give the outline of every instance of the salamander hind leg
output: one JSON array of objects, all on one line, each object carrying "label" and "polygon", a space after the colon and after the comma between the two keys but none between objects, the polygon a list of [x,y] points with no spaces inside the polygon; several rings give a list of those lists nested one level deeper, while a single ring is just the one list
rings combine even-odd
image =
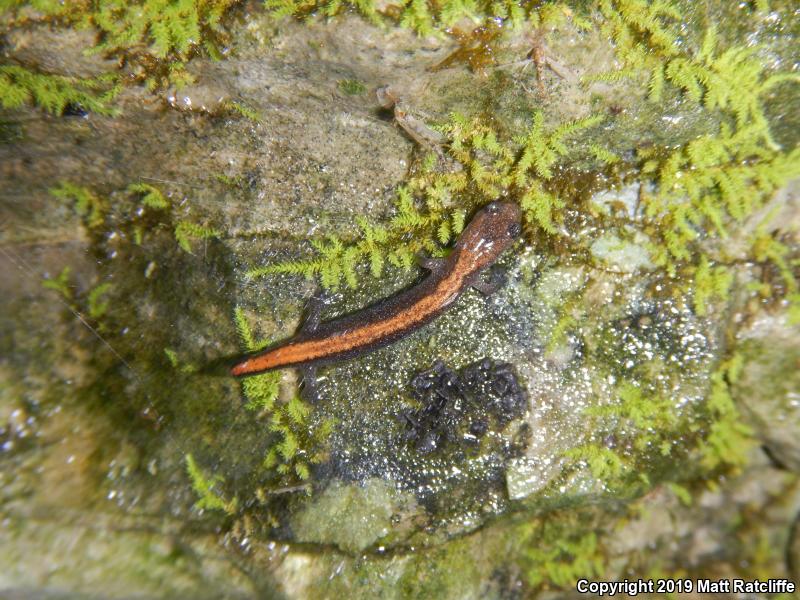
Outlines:
[{"label": "salamander hind leg", "polygon": [[315,366],[304,365],[299,368],[302,378],[300,393],[301,397],[307,402],[312,404],[316,404],[320,401],[319,388],[317,384],[317,370]]}]

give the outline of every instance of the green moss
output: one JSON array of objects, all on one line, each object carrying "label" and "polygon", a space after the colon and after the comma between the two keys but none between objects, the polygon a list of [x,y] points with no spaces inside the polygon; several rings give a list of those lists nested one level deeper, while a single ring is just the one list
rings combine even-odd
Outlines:
[{"label": "green moss", "polygon": [[104,298],[104,297],[112,287],[112,283],[106,282],[101,284],[100,284],[90,290],[87,295],[87,307],[89,317],[96,320],[101,318],[107,311],[109,307],[109,300]]},{"label": "green moss", "polygon": [[56,278],[50,278],[42,280],[42,287],[55,291],[67,302],[72,302],[74,295],[69,280],[71,273],[71,267],[65,266]]},{"label": "green moss", "polygon": [[[252,411],[258,411],[269,418],[268,429],[278,437],[267,453],[263,463],[265,469],[272,470],[290,482],[294,479],[304,481],[310,478],[310,466],[322,461],[324,457],[324,445],[332,430],[333,421],[326,419],[314,423],[310,423],[311,408],[296,395],[287,402],[278,405],[280,372],[274,371],[244,378],[242,388],[247,401],[245,407]],[[247,352],[256,352],[268,345],[269,341],[256,341],[243,310],[238,306],[234,312],[235,325]]]},{"label": "green moss", "polygon": [[[753,432],[745,423],[731,395],[730,385],[737,380],[742,362],[739,353],[724,361],[712,374],[710,390],[705,402],[679,414],[672,395],[647,391],[645,382],[623,382],[617,387],[614,400],[610,404],[586,408],[585,414],[591,421],[591,433],[587,442],[566,451],[564,456],[588,468],[594,478],[602,482],[605,488],[623,494],[639,494],[656,484],[660,476],[673,472],[669,467],[679,460],[699,459],[697,467],[686,471],[685,477],[704,476],[716,471],[739,468],[746,464],[753,441]],[[687,499],[685,490],[675,491],[684,503]],[[615,442],[610,446],[606,443],[610,439]]]},{"label": "green moss", "polygon": [[694,273],[694,300],[695,312],[699,315],[703,316],[707,313],[708,301],[716,297],[723,299],[728,297],[728,293],[733,281],[733,276],[729,269],[722,265],[715,266],[711,266],[706,256],[702,256]]},{"label": "green moss", "polygon": [[583,291],[579,290],[567,294],[558,310],[559,315],[549,334],[545,334],[545,338],[548,339],[547,348],[548,354],[551,354],[561,345],[566,342],[567,334],[577,326],[582,316],[583,308]]},{"label": "green moss", "polygon": [[78,186],[69,182],[61,182],[57,187],[50,189],[50,193],[57,198],[73,202],[76,211],[84,220],[86,227],[91,230],[100,228],[104,224],[106,214],[109,208],[107,200],[98,196],[89,188]]},{"label": "green moss", "polygon": [[262,116],[257,110],[240,101],[230,101],[225,104],[225,107],[237,114],[255,123],[262,123]]},{"label": "green moss", "polygon": [[70,282],[71,272],[71,267],[65,266],[56,278],[47,278],[42,281],[42,286],[58,293],[66,305],[78,316],[99,325],[100,320],[106,313],[110,305],[110,299],[104,298],[112,288],[112,284],[108,282],[102,283],[84,292],[77,291],[76,286]]},{"label": "green moss", "polygon": [[366,87],[364,83],[355,79],[343,79],[338,81],[338,87],[341,92],[347,95],[361,95],[366,91]]},{"label": "green moss", "polygon": [[182,373],[188,374],[194,372],[198,369],[193,365],[189,363],[182,363],[178,356],[177,352],[169,348],[164,348],[164,353],[168,359],[172,368]]},{"label": "green moss", "polygon": [[305,403],[297,396],[293,396],[290,400],[279,407],[271,415],[269,429],[279,436],[280,440],[270,448],[264,460],[264,466],[268,469],[275,469],[276,472],[290,481],[295,480],[306,481],[310,476],[310,466],[322,462],[326,455],[324,449],[325,442],[332,432],[333,420],[326,419],[313,426],[309,421],[311,414],[311,407]]},{"label": "green moss", "polygon": [[[83,217],[86,227],[91,230],[98,230],[105,224],[110,208],[108,201],[86,187],[79,186],[69,182],[63,182],[49,191],[55,197],[73,202],[76,212]],[[173,223],[172,205],[165,195],[157,188],[149,184],[137,183],[126,187],[124,191],[131,195],[138,196],[145,207],[158,212],[161,219],[168,223]],[[219,237],[222,233],[214,228],[185,220],[181,220],[174,224],[174,237],[181,249],[192,254],[192,240],[206,240]],[[127,224],[132,226],[135,242],[140,245],[143,241],[146,227],[134,217],[127,219]]]},{"label": "green moss", "polygon": [[165,210],[169,209],[171,205],[169,201],[158,188],[149,184],[141,183],[137,183],[127,186],[126,191],[141,195],[141,201],[144,206],[157,210]]},{"label": "green moss", "polygon": [[373,224],[364,218],[357,218],[360,235],[346,242],[332,235],[325,240],[311,240],[318,257],[310,260],[290,261],[252,269],[247,274],[252,278],[281,273],[301,275],[309,279],[317,277],[324,288],[337,289],[343,281],[350,287],[356,287],[361,267],[366,267],[373,276],[380,277],[387,261],[398,268],[411,269],[416,253],[424,252],[437,256],[444,254],[443,246],[453,240],[463,229],[467,213],[505,193],[520,203],[529,227],[551,235],[556,233],[557,212],[564,202],[548,190],[548,182],[552,179],[556,163],[571,152],[566,143],[567,138],[598,124],[602,117],[592,116],[563,124],[546,131],[541,113],[535,113],[528,135],[506,140],[480,118],[469,119],[456,114],[441,129],[449,138],[448,154],[464,167],[457,170],[440,171],[434,163],[399,190],[394,214],[386,225]]},{"label": "green moss", "polygon": [[88,111],[110,116],[118,114],[118,110],[108,106],[120,91],[117,76],[109,75],[92,78],[80,78],[34,72],[21,66],[3,65],[0,69],[0,105],[7,109],[14,109],[26,105],[37,106],[54,115],[60,115],[69,107],[81,108]]},{"label": "green moss", "polygon": [[196,239],[205,240],[218,237],[222,234],[216,229],[187,221],[179,221],[176,225],[174,231],[174,236],[180,247],[186,252],[192,254],[192,249],[191,240]]},{"label": "green moss", "polygon": [[[660,470],[659,463],[666,461],[673,462],[676,458],[673,448],[673,441],[681,438],[687,426],[687,421],[678,417],[674,401],[669,395],[643,390],[642,383],[622,382],[617,387],[611,403],[587,408],[584,415],[591,420],[592,441],[570,449],[565,454],[566,458],[586,464],[596,480],[602,481],[607,488],[622,491],[638,488],[642,484],[649,488],[650,480],[648,473],[656,473]],[[604,440],[614,438],[613,448],[602,442],[592,440]]]},{"label": "green moss", "polygon": [[589,149],[597,160],[607,165],[611,165],[620,161],[620,157],[616,154],[598,144],[592,144]]},{"label": "green moss", "polygon": [[747,463],[749,450],[754,446],[753,431],[745,422],[731,395],[730,386],[738,380],[743,362],[742,354],[735,354],[723,362],[711,376],[711,390],[705,405],[705,410],[711,422],[706,435],[699,447],[702,464],[709,471],[723,466],[740,467]]},{"label": "green moss", "polygon": [[[280,374],[276,372],[270,372],[245,378],[242,383],[244,394],[247,399],[246,408],[251,410],[268,411],[272,410],[278,397],[279,391]],[[237,306],[234,311],[234,319],[237,330],[246,352],[257,352],[269,344],[269,340],[256,341],[242,308]]]},{"label": "green moss", "polygon": [[605,563],[604,552],[598,538],[597,524],[586,522],[586,516],[577,512],[570,514],[559,514],[549,515],[545,518],[533,520],[521,527],[518,533],[521,537],[524,546],[522,562],[529,584],[536,588],[549,584],[563,588],[572,587],[579,578],[592,579],[605,571]]},{"label": "green moss", "polygon": [[[0,12],[10,13],[11,24],[21,25],[30,20],[42,20],[50,23],[71,25],[80,28],[93,28],[97,33],[97,43],[89,51],[118,57],[136,66],[134,70],[138,79],[145,81],[151,89],[167,83],[182,85],[191,80],[184,69],[185,62],[200,52],[217,59],[222,57],[220,47],[227,36],[222,21],[239,0],[138,0],[131,2],[120,0],[104,0],[100,2],[56,2],[48,0],[4,0],[0,5]],[[95,101],[96,108],[89,108],[99,113],[103,103]],[[62,77],[72,85],[77,85],[76,80]],[[29,6],[35,11],[26,11]]]},{"label": "green moss", "polygon": [[218,475],[214,475],[210,478],[204,474],[195,461],[191,453],[185,456],[187,473],[191,481],[192,487],[199,498],[195,504],[195,508],[199,510],[219,510],[231,515],[236,512],[238,503],[235,497],[231,500],[226,500],[217,490],[223,481],[222,477]]},{"label": "green moss", "polygon": [[213,56],[220,54],[213,39],[221,33],[221,21],[225,13],[239,0],[136,0],[132,2],[124,2],[120,0],[104,0],[100,2],[62,2],[46,0],[3,0],[0,11],[10,11],[17,15],[19,23],[31,17],[21,10],[29,6],[46,18],[56,18],[60,21],[83,27],[94,27],[100,34],[95,51],[106,53],[139,53],[162,59],[170,57],[186,59],[201,46]]},{"label": "green moss", "polygon": [[404,0],[398,4],[382,8],[373,0],[336,0],[332,2],[320,0],[266,0],[265,4],[270,11],[279,16],[293,15],[303,17],[320,13],[330,17],[353,9],[373,23],[394,23],[414,30],[420,35],[449,32],[448,29],[466,19],[477,24],[491,23],[495,19],[504,21],[507,27],[518,28],[527,23],[533,27],[555,27],[572,20],[577,28],[586,29],[590,27],[590,21],[585,15],[576,11],[566,2],[547,2],[533,4],[517,0],[444,0],[440,3],[429,0]]},{"label": "green moss", "polygon": [[105,0],[97,4],[94,11],[83,16],[102,32],[102,42],[95,48],[101,52],[112,52],[129,51],[143,47],[154,57],[162,59],[172,56],[185,60],[201,43],[211,56],[218,56],[219,52],[213,41],[214,34],[219,34],[223,15],[232,5],[236,4],[236,0],[143,0],[136,2],[127,2],[119,0]]}]

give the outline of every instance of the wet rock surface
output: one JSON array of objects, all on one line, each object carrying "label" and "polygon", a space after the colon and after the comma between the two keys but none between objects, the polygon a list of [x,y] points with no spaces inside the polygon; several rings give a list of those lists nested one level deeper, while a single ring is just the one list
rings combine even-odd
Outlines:
[{"label": "wet rock surface", "polygon": [[[155,95],[135,86],[124,89],[121,116],[111,119],[71,109],[60,119],[32,109],[2,115],[17,137],[0,135],[0,355],[0,589],[4,594],[126,598],[134,588],[144,597],[255,598],[372,597],[515,598],[533,595],[530,573],[543,568],[552,582],[572,564],[604,564],[607,578],[663,572],[722,577],[798,575],[797,330],[785,322],[785,307],[719,305],[703,317],[679,297],[670,278],[656,272],[648,237],[606,235],[567,218],[575,251],[526,244],[500,261],[508,282],[489,299],[469,291],[438,321],[394,346],[320,371],[319,400],[300,433],[332,420],[334,429],[310,467],[310,481],[287,486],[266,476],[265,455],[279,443],[269,411],[246,410],[240,382],[207,376],[199,367],[214,359],[241,351],[233,310],[241,309],[259,342],[293,335],[312,285],[288,274],[251,281],[245,270],[309,251],[308,239],[355,233],[355,216],[389,216],[396,189],[419,166],[421,150],[378,102],[373,90],[389,84],[419,120],[436,124],[453,111],[490,113],[505,128],[521,126],[536,107],[553,123],[586,115],[594,105],[613,104],[621,120],[598,135],[611,146],[630,149],[640,142],[679,144],[711,130],[717,121],[675,95],[654,107],[634,85],[630,94],[596,83],[588,90],[545,69],[546,94],[538,97],[535,69],[514,63],[530,51],[523,36],[509,40],[507,65],[489,74],[458,67],[431,72],[457,46],[453,41],[374,27],[352,15],[331,21],[277,22],[256,13],[245,17],[231,57],[189,63],[196,82]],[[754,447],[750,465],[704,483],[688,476],[700,459],[695,443],[709,424],[702,407],[732,338],[748,357],[734,391],[771,458]],[[45,28],[12,34],[3,50],[46,69],[90,77],[110,67],[99,57],[84,57],[85,34]],[[363,274],[358,287],[334,293],[323,319],[355,310],[413,284],[421,274],[388,268],[379,280]],[[550,49],[578,73],[599,72],[615,60],[607,39],[573,33],[553,38]],[[591,210],[636,221],[642,186],[603,173],[597,192],[584,199]],[[110,205],[103,227],[89,231],[73,207],[48,193],[64,179],[90,187]],[[189,453],[201,464],[211,488],[233,512],[200,508],[184,462]],[[123,190],[136,181],[159,186],[172,207],[156,216]],[[174,229],[183,220],[215,228],[220,235],[178,247]],[[287,372],[279,382],[281,407],[294,395],[299,378]],[[89,296],[102,283],[112,283],[101,317]],[[788,190],[781,224],[797,220],[796,192]],[[44,288],[69,265],[66,291]],[[738,333],[737,310],[758,316]],[[258,113],[254,121],[230,108],[233,101]],[[785,35],[775,39],[777,51],[787,54]],[[740,270],[741,286],[758,284]],[[541,597],[569,597],[552,590]]]}]

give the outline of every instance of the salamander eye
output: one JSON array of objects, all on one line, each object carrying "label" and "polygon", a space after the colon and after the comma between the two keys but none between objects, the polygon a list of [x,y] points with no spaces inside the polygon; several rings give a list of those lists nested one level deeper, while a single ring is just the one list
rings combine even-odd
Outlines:
[{"label": "salamander eye", "polygon": [[497,214],[499,211],[499,207],[497,203],[495,202],[491,202],[493,203],[488,204],[486,208],[488,213],[491,214]]},{"label": "salamander eye", "polygon": [[521,233],[521,225],[518,223],[513,223],[509,226],[508,231],[508,235],[513,238],[514,238],[518,237]]}]

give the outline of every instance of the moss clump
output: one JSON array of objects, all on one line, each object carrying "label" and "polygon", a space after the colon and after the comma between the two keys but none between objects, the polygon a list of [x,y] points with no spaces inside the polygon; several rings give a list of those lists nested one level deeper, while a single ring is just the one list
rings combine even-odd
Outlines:
[{"label": "moss clump", "polygon": [[[215,228],[185,220],[180,220],[173,226],[174,218],[171,201],[157,188],[149,184],[135,183],[126,187],[123,193],[129,197],[138,196],[141,203],[145,208],[155,211],[162,222],[173,227],[173,234],[178,246],[187,253],[192,254],[192,240],[206,240],[219,237],[222,233]],[[75,211],[84,219],[84,223],[90,231],[99,231],[106,223],[111,207],[108,200],[98,195],[91,189],[68,182],[62,182],[49,192],[54,196],[74,203]],[[138,245],[143,242],[146,227],[141,221],[140,215],[123,216],[123,225],[132,227],[134,240]]]},{"label": "moss clump", "polygon": [[[284,484],[298,480],[303,481],[308,480],[311,474],[311,465],[321,462],[325,456],[324,449],[325,443],[332,430],[333,422],[329,418],[316,423],[311,422],[311,407],[297,396],[293,396],[288,402],[278,405],[280,373],[274,371],[244,378],[242,385],[247,409],[261,413],[269,418],[268,428],[279,440],[270,447],[263,461],[263,466],[281,477]],[[234,319],[237,330],[247,352],[257,352],[268,345],[269,341],[256,341],[242,309],[237,307],[234,312]]]},{"label": "moss clump", "polygon": [[143,183],[137,183],[127,186],[126,191],[141,195],[141,203],[146,207],[156,210],[167,210],[171,205],[169,201],[159,189],[151,185]]},{"label": "moss clump", "polygon": [[605,564],[605,553],[598,539],[598,523],[592,523],[589,516],[576,512],[567,514],[558,513],[539,519],[535,519],[520,527],[516,534],[522,538],[523,554],[520,560],[530,585],[537,588],[547,584],[565,588],[574,585],[579,578],[591,578],[604,572]]},{"label": "moss clump", "polygon": [[341,92],[347,95],[355,96],[364,94],[366,87],[362,81],[354,79],[343,79],[338,81],[338,87]]},{"label": "moss clump", "polygon": [[697,470],[705,475],[722,470],[736,470],[746,464],[749,451],[753,445],[753,430],[743,422],[741,414],[732,397],[730,387],[738,378],[742,363],[741,355],[735,353],[712,372],[710,389],[706,401],[679,413],[674,399],[669,395],[646,390],[642,382],[624,382],[617,387],[614,400],[610,404],[586,408],[585,414],[591,421],[592,439],[567,451],[564,456],[588,468],[594,478],[607,489],[624,494],[636,494],[648,489],[655,483],[648,474],[670,473],[669,466],[677,460],[687,460],[695,455],[699,460],[699,467],[684,474],[688,478],[697,475]]},{"label": "moss clump", "polygon": [[658,465],[666,459],[674,462],[673,439],[687,429],[687,420],[679,418],[673,399],[669,396],[643,390],[640,383],[623,382],[616,389],[612,403],[605,405],[586,408],[585,415],[592,420],[591,430],[595,439],[614,439],[612,446],[594,441],[571,449],[565,453],[566,457],[586,463],[594,478],[610,488],[624,490],[632,485],[649,484],[649,478],[646,473],[659,471]]},{"label": "moss clump", "polygon": [[192,246],[191,242],[193,239],[206,240],[219,237],[221,232],[211,227],[202,225],[187,221],[180,221],[175,225],[174,234],[175,238],[181,248],[188,253],[192,253]]},{"label": "moss clump", "polygon": [[740,412],[731,394],[731,385],[735,385],[739,378],[743,364],[743,356],[735,352],[731,357],[722,362],[711,378],[711,390],[704,408],[710,423],[707,433],[699,447],[702,464],[707,470],[713,470],[723,466],[741,467],[747,463],[748,453],[754,443],[752,428],[744,423]]},{"label": "moss clump", "polygon": [[490,24],[495,21],[504,22],[507,27],[519,27],[526,23],[534,27],[559,25],[570,19],[580,28],[589,28],[589,20],[585,15],[576,11],[566,2],[529,3],[518,0],[444,0],[440,3],[429,0],[408,0],[379,9],[374,0],[335,0],[331,2],[319,0],[266,0],[265,4],[270,11],[279,16],[293,15],[300,17],[316,14],[321,14],[330,17],[353,9],[373,23],[395,23],[414,30],[421,35],[449,32],[449,28],[464,19]]},{"label": "moss clump", "polygon": [[238,501],[235,497],[231,500],[226,500],[217,489],[222,484],[223,480],[220,475],[206,476],[197,464],[190,453],[185,456],[187,473],[191,481],[192,487],[199,498],[195,504],[195,508],[199,510],[218,510],[230,515],[236,513]]},{"label": "moss clump", "polygon": [[101,283],[87,290],[81,291],[71,280],[72,270],[70,266],[65,266],[58,276],[42,280],[42,287],[54,291],[59,295],[61,302],[72,314],[99,337],[106,328],[102,320],[110,306],[109,294],[113,288],[112,284],[108,282]]},{"label": "moss clump", "polygon": [[[602,121],[601,116],[590,116],[546,130],[542,114],[536,112],[527,135],[503,141],[494,129],[478,118],[468,119],[457,114],[441,129],[449,138],[448,154],[463,167],[446,171],[436,170],[435,160],[426,162],[423,172],[399,189],[394,215],[386,226],[371,223],[363,218],[356,219],[362,234],[351,241],[343,242],[338,236],[329,236],[327,240],[311,240],[319,258],[302,261],[289,261],[257,268],[247,272],[250,278],[279,273],[299,274],[309,278],[318,277],[324,288],[335,289],[344,281],[349,287],[356,287],[359,267],[367,265],[373,277],[380,277],[386,261],[397,267],[410,269],[417,253],[424,251],[436,256],[442,255],[444,246],[462,231],[468,211],[505,193],[519,201],[530,229],[554,235],[558,210],[564,203],[548,189],[548,182],[553,178],[556,162],[571,153],[565,139]],[[460,197],[460,206],[454,199]]]},{"label": "moss clump", "polygon": [[51,189],[50,193],[57,198],[64,200],[73,202],[77,214],[82,217],[87,228],[91,230],[95,230],[101,227],[105,222],[106,215],[109,209],[108,201],[96,194],[88,188],[76,185],[69,182],[62,182],[56,187]]},{"label": "moss clump", "polygon": [[324,448],[326,441],[332,432],[334,423],[332,419],[326,419],[314,425],[310,421],[312,408],[297,396],[294,396],[273,413],[270,420],[269,429],[280,437],[280,441],[272,446],[265,457],[263,465],[268,469],[274,469],[279,474],[290,479],[308,480],[311,475],[311,465],[322,463],[326,456]]},{"label": "moss clump", "polygon": [[71,268],[68,266],[63,268],[59,275],[54,278],[47,278],[42,283],[43,287],[55,291],[66,301],[72,301],[74,297],[72,287],[69,282],[71,272]]},{"label": "moss clump", "polygon": [[223,15],[239,0],[142,0],[135,2],[126,2],[118,0],[103,0],[92,12],[74,16],[92,24],[101,32],[101,41],[95,49],[101,53],[132,53],[143,52],[159,59],[171,57],[184,61],[201,46],[213,57],[219,57],[219,51],[213,40],[221,34],[221,22]]},{"label": "moss clump", "polygon": [[262,116],[258,111],[241,101],[229,101],[223,106],[232,112],[254,123],[262,123]]},{"label": "moss clump", "polygon": [[120,90],[117,77],[113,74],[92,78],[81,78],[34,72],[21,66],[3,65],[0,69],[0,105],[7,109],[14,109],[26,105],[37,106],[54,115],[61,115],[69,107],[81,109],[103,115],[112,116],[118,114],[118,110],[109,106]]},{"label": "moss clump", "polygon": [[220,55],[216,42],[223,34],[221,19],[239,0],[136,0],[132,2],[124,2],[120,0],[104,0],[100,2],[76,2],[5,0],[0,5],[0,12],[7,12],[7,24],[16,25],[38,20],[55,21],[81,27],[92,27],[98,31],[98,42],[93,51],[130,57],[163,59],[186,60],[202,48],[215,58]]},{"label": "moss clump", "polygon": [[[222,20],[240,0],[137,0],[133,2],[118,0],[104,0],[100,2],[62,2],[47,0],[3,0],[0,4],[0,14],[6,26],[20,26],[33,22],[69,25],[78,28],[90,28],[97,32],[97,43],[88,51],[119,58],[121,64],[131,65],[137,80],[144,81],[150,89],[169,84],[185,85],[193,80],[185,70],[185,63],[193,57],[202,53],[217,59],[222,57],[221,48],[227,37]],[[95,112],[112,111],[104,106],[113,96],[78,96],[80,104]],[[95,90],[98,84],[93,80],[76,80],[72,78],[62,78],[62,86],[70,85],[84,93]],[[66,86],[61,95],[67,92]]]},{"label": "moss clump", "polygon": [[[270,372],[245,378],[242,382],[243,390],[247,399],[246,407],[251,410],[271,411],[278,397],[279,391],[280,374],[276,372]],[[259,351],[269,344],[269,340],[256,341],[242,308],[237,306],[234,311],[234,320],[236,328],[246,352],[250,353]]]}]

